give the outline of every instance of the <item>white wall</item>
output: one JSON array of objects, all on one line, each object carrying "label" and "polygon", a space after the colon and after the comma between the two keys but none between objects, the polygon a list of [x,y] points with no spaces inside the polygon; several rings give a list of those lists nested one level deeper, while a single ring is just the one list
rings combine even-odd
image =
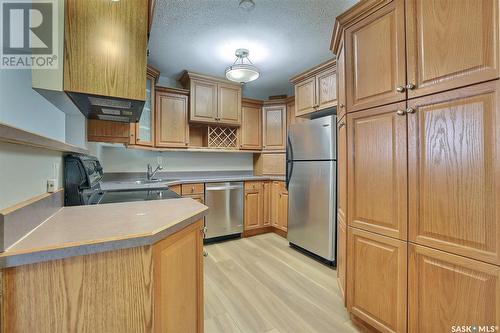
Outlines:
[{"label": "white wall", "polygon": [[250,153],[222,153],[182,152],[158,152],[128,149],[120,147],[102,147],[102,149],[96,153],[102,164],[103,168],[106,173],[113,172],[145,172],[148,163],[155,166],[160,162],[164,168],[164,171],[228,171],[243,170],[247,171],[253,169],[253,155]]},{"label": "white wall", "polygon": [[65,140],[65,113],[58,109],[52,104],[34,90],[32,89],[31,70],[19,70],[15,69],[9,70],[0,70],[0,122],[64,142]]},{"label": "white wall", "polygon": [[19,145],[0,142],[0,210],[20,202],[42,194],[46,192],[46,185],[48,179],[54,178],[54,163],[56,166],[56,177],[59,183],[59,187],[62,187],[62,153],[42,149]]}]

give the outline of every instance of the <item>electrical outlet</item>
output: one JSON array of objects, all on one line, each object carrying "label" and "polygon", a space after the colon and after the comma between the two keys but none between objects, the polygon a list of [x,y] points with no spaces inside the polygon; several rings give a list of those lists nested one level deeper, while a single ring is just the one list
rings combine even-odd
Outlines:
[{"label": "electrical outlet", "polygon": [[51,179],[47,180],[47,192],[50,193],[51,193],[55,192],[56,188],[56,179]]}]

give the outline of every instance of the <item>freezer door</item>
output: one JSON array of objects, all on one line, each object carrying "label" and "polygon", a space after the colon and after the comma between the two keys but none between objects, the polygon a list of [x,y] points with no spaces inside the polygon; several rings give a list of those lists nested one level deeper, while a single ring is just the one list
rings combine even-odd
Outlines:
[{"label": "freezer door", "polygon": [[289,185],[289,206],[288,229],[288,241],[326,259],[331,261],[335,260],[335,240],[336,218],[334,212],[335,203],[336,161],[314,161],[300,162],[294,161],[291,170]]},{"label": "freezer door", "polygon": [[336,159],[336,116],[326,116],[321,118],[316,119],[305,122],[297,123],[290,126],[288,142],[287,158],[294,160],[327,160]]}]

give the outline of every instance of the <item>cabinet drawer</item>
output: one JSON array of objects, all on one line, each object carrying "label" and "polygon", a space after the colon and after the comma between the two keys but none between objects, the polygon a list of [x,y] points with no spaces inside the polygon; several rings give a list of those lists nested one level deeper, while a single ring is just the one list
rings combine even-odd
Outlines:
[{"label": "cabinet drawer", "polygon": [[183,196],[195,194],[204,194],[204,184],[202,183],[198,183],[196,184],[183,184],[182,187],[182,194]]},{"label": "cabinet drawer", "polygon": [[246,181],[244,187],[246,192],[247,191],[258,191],[263,189],[263,182],[259,181]]},{"label": "cabinet drawer", "polygon": [[188,198],[192,198],[192,199],[197,201],[203,204],[204,204],[204,194],[195,194],[191,195],[184,195],[184,197]]}]

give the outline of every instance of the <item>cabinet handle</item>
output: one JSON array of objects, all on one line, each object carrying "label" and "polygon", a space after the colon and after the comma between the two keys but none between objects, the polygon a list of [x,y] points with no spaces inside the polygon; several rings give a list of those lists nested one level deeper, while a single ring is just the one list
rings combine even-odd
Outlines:
[{"label": "cabinet handle", "polygon": [[345,105],[341,103],[339,106],[339,107],[343,109],[345,106]]},{"label": "cabinet handle", "polygon": [[396,89],[397,92],[401,93],[405,92],[406,88],[403,86],[398,86]]},{"label": "cabinet handle", "polygon": [[410,107],[406,109],[406,113],[410,114],[415,113],[416,110],[413,108]]},{"label": "cabinet handle", "polygon": [[396,114],[401,116],[405,115],[405,111],[403,110],[398,110],[397,109]]},{"label": "cabinet handle", "polygon": [[339,130],[346,125],[345,122],[343,122],[339,124]]},{"label": "cabinet handle", "polygon": [[409,83],[406,85],[406,89],[410,90],[414,90],[416,88],[415,84],[411,83]]}]

